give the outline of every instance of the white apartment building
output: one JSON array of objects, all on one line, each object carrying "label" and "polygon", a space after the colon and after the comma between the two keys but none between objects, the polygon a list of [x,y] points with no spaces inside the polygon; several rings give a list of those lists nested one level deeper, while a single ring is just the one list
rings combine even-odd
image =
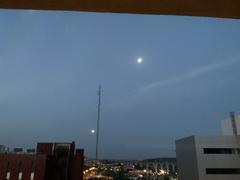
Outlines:
[{"label": "white apartment building", "polygon": [[240,180],[240,139],[238,127],[240,127],[240,121],[232,115],[231,118],[222,121],[222,127],[223,135],[215,136],[192,136],[178,140],[176,142],[176,149],[178,172],[179,180]]}]

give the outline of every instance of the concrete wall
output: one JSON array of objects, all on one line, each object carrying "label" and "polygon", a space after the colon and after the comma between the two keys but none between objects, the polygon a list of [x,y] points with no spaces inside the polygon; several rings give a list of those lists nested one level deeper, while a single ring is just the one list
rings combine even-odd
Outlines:
[{"label": "concrete wall", "polygon": [[[218,174],[206,174],[206,168],[240,168],[240,152],[237,150],[240,149],[240,137],[230,136],[192,136],[190,137],[175,141],[176,143],[177,163],[179,170],[179,180],[240,180],[240,174],[232,174],[228,175]],[[204,154],[204,148],[230,148],[236,150],[231,154]]]},{"label": "concrete wall", "polygon": [[198,175],[197,159],[196,154],[195,144],[195,140],[194,136],[193,136],[179,140],[176,141],[176,152],[177,158],[178,176],[179,180],[199,180]]},{"label": "concrete wall", "polygon": [[239,144],[240,140],[238,137],[238,139],[233,136],[195,136],[195,140],[197,156],[198,168],[199,180],[240,180],[240,175],[212,175],[206,174],[206,168],[240,168],[240,154],[234,153],[236,154],[204,154],[203,149],[206,148],[231,148],[235,149],[240,148]]},{"label": "concrete wall", "polygon": [[[30,180],[31,170],[32,163],[34,163],[36,167],[35,173],[34,180],[43,180],[45,179],[44,175],[45,173],[46,155],[42,154],[42,155],[19,154],[0,154],[0,180],[5,180],[8,172],[10,173],[10,179],[13,180],[17,180],[19,176],[19,173],[22,173],[22,180]],[[19,169],[19,165],[20,163],[22,164],[21,169]]]}]

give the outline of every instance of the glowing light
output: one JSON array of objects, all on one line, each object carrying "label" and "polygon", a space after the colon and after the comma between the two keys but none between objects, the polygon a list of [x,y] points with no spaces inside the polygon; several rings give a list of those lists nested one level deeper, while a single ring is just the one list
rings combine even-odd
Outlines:
[{"label": "glowing light", "polygon": [[93,130],[92,128],[91,133],[94,134],[95,132],[94,128]]},{"label": "glowing light", "polygon": [[166,171],[165,171],[161,169],[160,172],[160,174],[166,174]]},{"label": "glowing light", "polygon": [[137,61],[138,64],[140,64],[144,61],[143,60],[142,58],[138,58]]}]

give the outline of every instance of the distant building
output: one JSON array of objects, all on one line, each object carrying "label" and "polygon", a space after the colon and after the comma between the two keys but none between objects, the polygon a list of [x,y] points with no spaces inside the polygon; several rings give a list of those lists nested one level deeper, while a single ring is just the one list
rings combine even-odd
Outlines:
[{"label": "distant building", "polygon": [[23,152],[23,148],[14,148],[13,151],[15,153],[22,153]]},{"label": "distant building", "polygon": [[178,140],[176,142],[176,149],[178,170],[178,174],[179,180],[240,180],[240,137],[237,132],[235,128],[238,123],[234,122],[236,118],[231,118],[222,122],[223,134],[225,135],[213,136],[192,136]]},{"label": "distant building", "polygon": [[5,153],[9,152],[9,148],[3,145],[0,145],[0,153]]},{"label": "distant building", "polygon": [[35,153],[37,151],[34,149],[27,149],[27,153]]},{"label": "distant building", "polygon": [[153,172],[157,172],[162,170],[168,173],[174,173],[174,175],[177,171],[176,158],[156,158],[152,159],[148,159],[144,160],[141,162],[141,166],[143,166],[147,169],[152,169]]},{"label": "distant building", "polygon": [[84,151],[80,150],[75,151],[75,142],[71,143],[37,143],[37,153],[4,153],[0,154],[0,180],[83,180]]}]

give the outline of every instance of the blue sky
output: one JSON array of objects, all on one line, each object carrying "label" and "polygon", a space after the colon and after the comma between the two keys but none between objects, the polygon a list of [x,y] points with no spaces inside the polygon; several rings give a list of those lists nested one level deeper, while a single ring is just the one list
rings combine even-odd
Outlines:
[{"label": "blue sky", "polygon": [[[97,96],[97,89],[100,82],[103,87],[103,94],[100,145],[100,157],[107,158],[141,159],[151,157],[171,156],[175,154],[174,140],[195,134],[220,134],[220,121],[228,116],[230,111],[240,112],[240,86],[239,82],[240,72],[240,20],[191,17],[131,15],[121,14],[104,14],[94,13],[0,10],[0,81],[1,85],[0,94],[0,143],[9,146],[34,147],[37,141],[76,141],[78,147],[84,148],[88,157],[94,156],[95,137],[89,131],[96,128]],[[144,59],[142,64],[135,63],[140,56]]]}]

